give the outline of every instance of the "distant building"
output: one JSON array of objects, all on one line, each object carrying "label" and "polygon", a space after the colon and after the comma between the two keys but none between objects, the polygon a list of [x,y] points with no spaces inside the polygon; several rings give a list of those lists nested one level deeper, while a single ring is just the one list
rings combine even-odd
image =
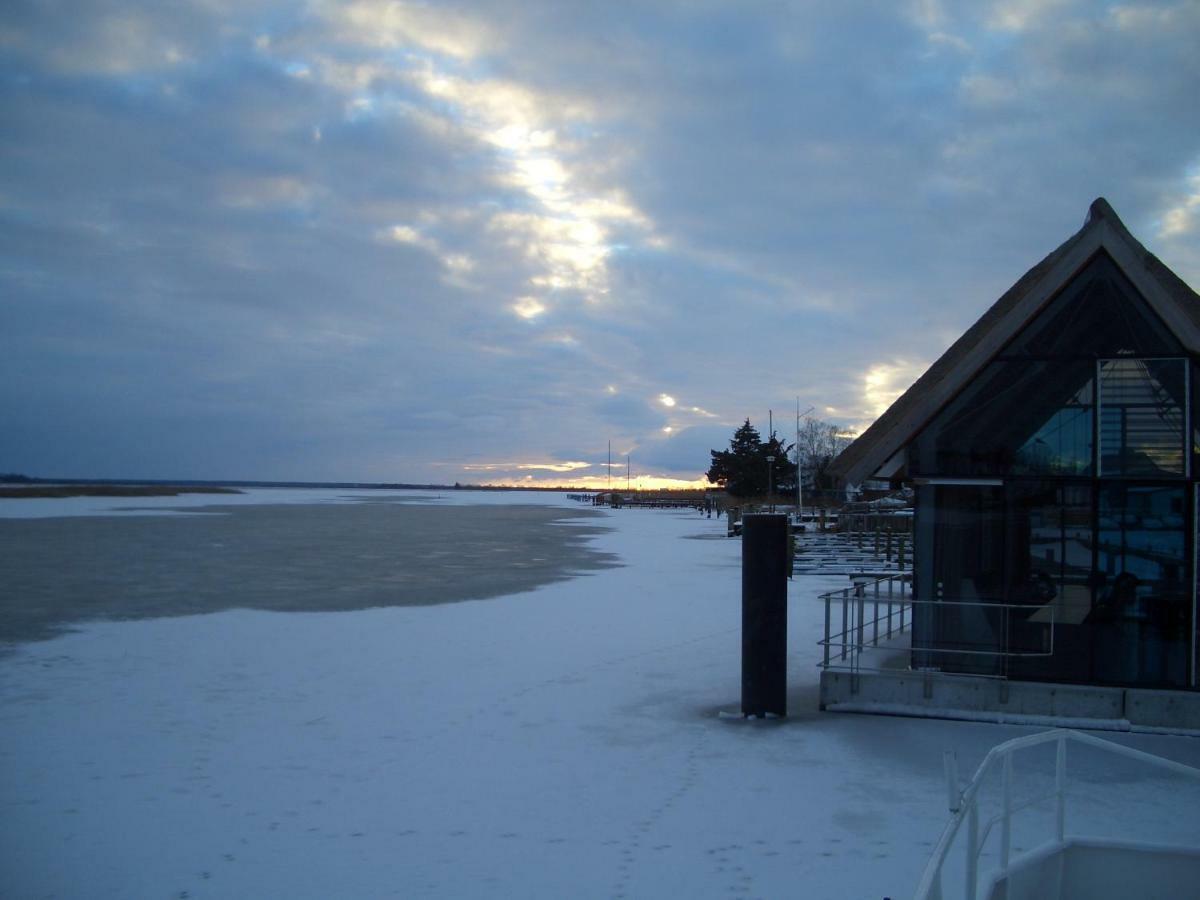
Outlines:
[{"label": "distant building", "polygon": [[1083,228],[1023,276],[937,362],[833,463],[833,470],[845,485],[881,478],[916,489],[910,670],[996,677],[1004,680],[1195,691],[1197,687],[1197,572],[1200,445],[1200,297],[1133,237],[1105,199],[1095,200]]}]

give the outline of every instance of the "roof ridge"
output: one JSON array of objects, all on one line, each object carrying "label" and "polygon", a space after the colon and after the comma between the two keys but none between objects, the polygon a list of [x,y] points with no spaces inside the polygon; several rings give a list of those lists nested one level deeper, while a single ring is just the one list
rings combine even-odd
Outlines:
[{"label": "roof ridge", "polygon": [[1102,195],[1093,200],[1089,207],[1088,213],[1084,223],[1085,227],[1095,220],[1110,219],[1124,227],[1123,223],[1109,202]]}]

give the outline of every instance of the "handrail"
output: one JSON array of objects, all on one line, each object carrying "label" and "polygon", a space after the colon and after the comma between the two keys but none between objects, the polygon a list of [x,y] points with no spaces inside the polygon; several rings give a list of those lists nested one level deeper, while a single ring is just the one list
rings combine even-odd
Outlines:
[{"label": "handrail", "polygon": [[[871,582],[864,582],[818,595],[825,604],[824,637],[816,643],[824,648],[819,668],[848,668],[857,673],[861,668],[860,658],[866,650],[880,647],[880,639],[890,640],[894,633],[902,634],[906,631],[905,614],[910,614],[909,628],[914,607],[931,608],[946,612],[956,609],[978,608],[1008,615],[1015,611],[1048,611],[1050,620],[1038,624],[1048,627],[1048,643],[1041,650],[990,649],[974,649],[967,647],[923,646],[910,645],[909,649],[915,652],[1001,658],[1044,657],[1055,655],[1057,610],[1052,604],[1008,603],[985,600],[961,600],[942,598],[935,600],[916,600],[907,591],[910,575],[906,573],[895,573]],[[841,631],[833,631],[832,607],[839,600],[841,604]],[[893,616],[898,605],[899,628],[893,629]],[[880,623],[886,623],[886,632],[880,633]],[[900,586],[899,597],[893,589],[897,582]],[[873,608],[869,614],[865,607],[869,602]],[[882,614],[879,609],[880,605],[887,607]],[[839,661],[832,661],[835,652]]]},{"label": "handrail", "polygon": [[[948,785],[948,789],[956,804],[952,809],[953,815],[943,832],[926,866],[913,900],[930,900],[941,897],[940,884],[941,872],[952,843],[965,819],[967,823],[965,898],[975,900],[978,888],[978,858],[992,826],[998,822],[1001,826],[1000,872],[1006,872],[1009,864],[1011,821],[1013,813],[1032,805],[1034,800],[1014,807],[1012,803],[1012,757],[1017,751],[1052,743],[1057,743],[1054,792],[1037,798],[1042,801],[1052,795],[1056,800],[1055,841],[1061,845],[1066,839],[1066,743],[1072,741],[1121,756],[1200,781],[1199,769],[1073,730],[1055,729],[1009,740],[992,748],[984,757],[970,783],[959,793],[956,785]],[[979,830],[977,797],[984,779],[996,764],[1002,765],[1003,811],[989,822],[981,836]],[[946,768],[947,778],[952,779],[955,767],[948,758]]]}]

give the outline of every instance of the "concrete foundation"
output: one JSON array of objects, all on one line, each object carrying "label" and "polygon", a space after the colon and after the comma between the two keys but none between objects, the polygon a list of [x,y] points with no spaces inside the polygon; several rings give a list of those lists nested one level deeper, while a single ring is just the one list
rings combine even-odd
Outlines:
[{"label": "concrete foundation", "polygon": [[852,673],[827,669],[820,675],[820,706],[821,710],[968,719],[1019,724],[1064,724],[1083,728],[1117,730],[1162,730],[1200,733],[1200,692],[1154,690],[999,680],[912,671]]}]

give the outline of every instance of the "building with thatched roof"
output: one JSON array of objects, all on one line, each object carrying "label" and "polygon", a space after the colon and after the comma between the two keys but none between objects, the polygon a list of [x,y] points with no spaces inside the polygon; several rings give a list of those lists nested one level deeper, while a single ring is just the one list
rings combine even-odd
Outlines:
[{"label": "building with thatched roof", "polygon": [[[1106,686],[1125,705],[1129,689],[1197,689],[1196,563],[1200,468],[1200,297],[1133,237],[1105,199],[1096,199],[1082,228],[1017,281],[940,359],[834,462],[833,471],[845,485],[880,478],[916,487],[911,634],[907,671],[985,677],[1005,681]],[[842,688],[829,684],[827,702]]]}]

